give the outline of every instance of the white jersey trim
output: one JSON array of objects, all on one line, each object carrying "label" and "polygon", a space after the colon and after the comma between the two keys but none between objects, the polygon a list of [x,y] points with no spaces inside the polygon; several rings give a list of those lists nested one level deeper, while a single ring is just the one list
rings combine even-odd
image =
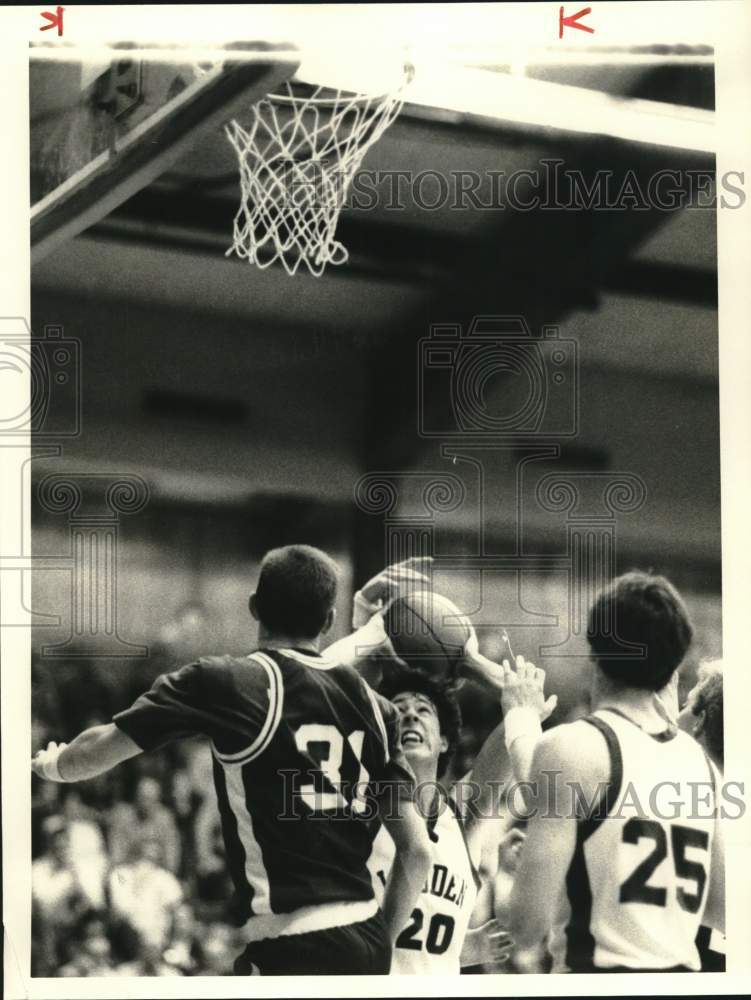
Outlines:
[{"label": "white jersey trim", "polygon": [[383,741],[384,749],[384,763],[388,763],[390,759],[387,730],[381,709],[374,691],[366,683],[366,690],[371,703],[376,721]]},{"label": "white jersey trim", "polygon": [[307,666],[322,670],[329,670],[342,665],[338,660],[322,655],[307,655],[295,649],[280,649],[279,652],[286,657],[297,661]]},{"label": "white jersey trim", "polygon": [[236,819],[239,839],[245,854],[244,870],[246,879],[253,891],[251,903],[254,912],[261,914],[270,914],[270,885],[260,846],[255,836],[252,818],[247,808],[242,770],[236,767],[223,764],[229,806]]},{"label": "white jersey trim", "polygon": [[212,751],[214,755],[221,763],[241,766],[256,758],[266,749],[274,735],[281,719],[284,697],[283,679],[278,665],[271,657],[259,652],[251,655],[248,659],[253,659],[265,669],[268,678],[269,706],[264,724],[258,736],[251,745],[240,751],[230,754],[220,752],[212,742]]}]

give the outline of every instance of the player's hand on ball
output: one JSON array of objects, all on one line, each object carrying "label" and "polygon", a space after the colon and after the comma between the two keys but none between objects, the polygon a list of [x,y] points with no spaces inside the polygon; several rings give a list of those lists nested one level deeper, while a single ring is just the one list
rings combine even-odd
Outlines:
[{"label": "player's hand on ball", "polygon": [[428,574],[432,563],[432,557],[414,557],[391,565],[370,579],[355,596],[354,603],[353,626],[358,628],[367,623],[374,614],[379,613],[383,614],[395,600],[413,591],[430,589],[430,578]]},{"label": "player's hand on ball", "polygon": [[541,722],[545,721],[555,709],[558,699],[556,694],[546,699],[544,693],[545,671],[526,661],[522,655],[518,655],[513,666],[506,658],[503,662],[503,689],[501,702],[504,715],[515,707],[530,707],[538,712]]},{"label": "player's hand on ball", "polygon": [[462,952],[462,965],[472,965],[487,964],[498,965],[503,964],[509,959],[514,943],[508,931],[504,930],[498,920],[494,918],[476,928],[472,928],[467,931]]},{"label": "player's hand on ball", "polygon": [[502,665],[487,658],[480,652],[478,638],[474,628],[466,615],[464,621],[469,630],[469,636],[464,647],[464,656],[463,663],[464,667],[486,681],[498,691],[503,691],[504,671]]}]

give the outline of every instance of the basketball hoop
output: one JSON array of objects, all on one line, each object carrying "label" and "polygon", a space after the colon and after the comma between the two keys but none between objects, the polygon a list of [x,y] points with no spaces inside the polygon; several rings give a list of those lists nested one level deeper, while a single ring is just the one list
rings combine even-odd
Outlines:
[{"label": "basketball hoop", "polygon": [[287,81],[279,92],[269,95],[252,106],[250,122],[246,128],[234,119],[226,127],[226,133],[237,154],[240,172],[241,202],[234,221],[233,244],[226,255],[235,254],[263,269],[278,261],[292,277],[303,262],[313,276],[321,277],[327,265],[341,265],[348,260],[348,251],[335,237],[339,216],[353,179],[367,152],[397,117],[403,105],[403,94],[414,73],[410,64],[400,66],[400,74],[392,88],[373,97],[360,92],[316,86],[311,89]]}]

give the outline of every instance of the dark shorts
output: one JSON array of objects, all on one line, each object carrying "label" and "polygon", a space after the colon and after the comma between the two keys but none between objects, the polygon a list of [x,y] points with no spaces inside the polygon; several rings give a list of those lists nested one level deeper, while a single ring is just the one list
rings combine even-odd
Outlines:
[{"label": "dark shorts", "polygon": [[234,963],[234,975],[388,975],[391,963],[391,946],[381,912],[366,920],[355,924],[296,935],[283,936],[251,943]]},{"label": "dark shorts", "polygon": [[668,968],[635,968],[622,966],[605,968],[592,968],[586,971],[598,973],[616,973],[620,974],[625,973],[629,974],[660,973],[677,973],[684,972],[688,973],[692,971],[689,967],[682,965],[678,965]]}]

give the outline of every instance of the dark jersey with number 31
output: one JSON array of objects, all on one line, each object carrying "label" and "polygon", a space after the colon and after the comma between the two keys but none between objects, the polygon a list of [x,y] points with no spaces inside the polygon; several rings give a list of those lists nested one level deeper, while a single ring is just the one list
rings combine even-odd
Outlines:
[{"label": "dark jersey with number 31", "polygon": [[236,915],[240,920],[296,911],[321,904],[365,902],[374,899],[367,863],[379,825],[373,797],[376,783],[397,782],[395,789],[409,785],[409,773],[398,748],[398,713],[392,704],[373,692],[354,669],[308,651],[267,649],[243,658],[206,658],[163,677],[129,709],[115,717],[114,722],[144,750],[154,749],[173,739],[199,734],[211,739],[215,784],[229,869],[235,886]]}]

